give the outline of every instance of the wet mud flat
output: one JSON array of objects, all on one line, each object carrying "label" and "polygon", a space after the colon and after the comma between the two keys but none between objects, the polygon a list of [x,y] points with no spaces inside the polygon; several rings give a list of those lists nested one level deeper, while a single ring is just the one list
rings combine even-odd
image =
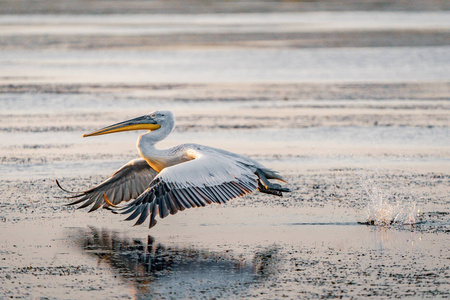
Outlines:
[{"label": "wet mud flat", "polygon": [[[157,1],[107,2],[63,1],[42,1],[20,6],[17,1],[0,1],[3,12],[18,15],[0,15],[0,286],[0,297],[73,299],[94,298],[119,299],[304,298],[444,298],[450,296],[450,212],[449,208],[450,164],[450,75],[448,1],[409,1],[406,8],[396,2],[348,1],[345,8],[337,1],[329,1],[319,9],[320,2],[245,2],[214,2],[168,7]],[[187,210],[161,220],[150,230],[145,226],[136,227],[106,210],[89,213],[65,205],[64,193],[57,188],[54,179],[70,190],[83,190],[94,186],[138,154],[135,145],[139,133],[131,132],[84,139],[81,134],[162,108],[174,111],[178,126],[161,148],[193,141],[247,155],[284,175],[292,192],[281,198],[255,193],[225,204]],[[67,15],[52,15],[63,10]]]},{"label": "wet mud flat", "polygon": [[[5,297],[44,297],[69,299],[86,297],[115,298],[254,298],[341,297],[358,298],[367,296],[412,298],[449,296],[449,254],[450,212],[448,208],[449,178],[448,169],[448,83],[429,84],[403,84],[195,85],[66,85],[4,86],[5,92],[2,96],[2,122],[1,240],[0,292]],[[178,128],[164,146],[190,141],[224,148],[248,155],[281,172],[287,179],[292,192],[281,198],[258,194],[253,194],[226,204],[188,210],[160,221],[151,231],[146,226],[136,227],[107,211],[90,213],[63,205],[68,201],[54,196],[65,196],[54,184],[56,177],[68,189],[82,190],[100,182],[129,159],[137,157],[135,143],[138,133],[105,136],[97,139],[81,139],[83,133],[160,106],[172,108],[178,118]],[[378,190],[390,206],[402,205],[413,214],[417,225],[364,226],[373,190]],[[318,95],[323,99],[310,99],[307,93]]]},{"label": "wet mud flat", "polygon": [[[3,193],[11,193],[14,203],[2,204],[2,239],[6,241],[1,248],[2,266],[0,273],[3,296],[74,298],[89,296],[112,298],[170,298],[253,297],[257,298],[304,297],[344,297],[357,298],[365,296],[392,297],[448,297],[448,248],[450,219],[447,204],[449,176],[441,173],[414,174],[397,170],[383,171],[371,179],[390,193],[413,193],[421,210],[419,225],[368,226],[357,223],[365,218],[364,211],[367,197],[357,179],[366,176],[373,170],[344,170],[311,170],[297,174],[286,172],[294,191],[288,197],[276,198],[254,194],[225,205],[189,210],[163,220],[152,230],[119,221],[121,217],[102,211],[91,214],[64,207],[65,200],[53,198],[58,193],[52,180],[46,179],[14,180],[2,182]],[[70,187],[86,188],[103,176],[82,177],[63,178],[64,183]]]}]

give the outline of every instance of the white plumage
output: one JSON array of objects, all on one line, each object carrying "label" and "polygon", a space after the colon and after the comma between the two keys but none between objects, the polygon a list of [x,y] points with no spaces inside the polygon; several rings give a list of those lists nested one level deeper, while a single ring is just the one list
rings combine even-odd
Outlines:
[{"label": "white plumage", "polygon": [[[92,189],[82,192],[67,198],[76,198],[77,200],[68,204],[72,205],[84,202],[79,208],[83,208],[93,204],[90,211],[94,211],[100,207],[108,208],[116,213],[131,214],[126,220],[132,220],[137,218],[135,225],[141,224],[150,216],[149,228],[154,226],[158,215],[162,218],[187,208],[205,206],[212,203],[221,203],[257,190],[262,192],[280,196],[289,190],[271,182],[267,179],[285,180],[278,173],[267,168],[250,158],[223,150],[196,144],[185,144],[167,149],[157,149],[154,145],[169,135],[175,127],[174,115],[169,111],[158,111],[147,115],[106,127],[84,136],[92,136],[128,130],[148,130],[139,137],[137,147],[142,158],[133,160],[126,164],[105,181]],[[116,207],[120,202],[132,200],[122,207]]]}]

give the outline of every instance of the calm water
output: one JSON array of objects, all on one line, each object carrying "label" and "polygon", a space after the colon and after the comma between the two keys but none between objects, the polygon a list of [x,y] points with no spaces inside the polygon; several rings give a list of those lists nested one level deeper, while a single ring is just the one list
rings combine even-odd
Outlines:
[{"label": "calm water", "polygon": [[0,60],[0,76],[7,80],[12,79],[18,82],[54,82],[125,83],[148,83],[187,82],[191,83],[208,82],[234,83],[239,82],[321,82],[325,81],[356,82],[394,82],[446,80],[450,79],[450,47],[403,47],[401,48],[305,49],[285,49],[279,50],[261,49],[257,50],[249,49],[158,51],[108,51],[104,52],[94,51],[48,51],[44,52],[24,51],[3,51]]},{"label": "calm water", "polygon": [[280,32],[299,32],[341,31],[358,29],[363,30],[380,30],[393,29],[397,30],[418,29],[438,30],[450,28],[450,12],[440,12],[316,12],[294,13],[205,14],[187,15],[178,14],[166,15],[88,15],[19,15],[1,16],[0,21],[1,31],[0,36],[28,34],[42,35],[62,34],[116,35],[125,34],[130,35],[153,34],[194,33],[237,33]]}]

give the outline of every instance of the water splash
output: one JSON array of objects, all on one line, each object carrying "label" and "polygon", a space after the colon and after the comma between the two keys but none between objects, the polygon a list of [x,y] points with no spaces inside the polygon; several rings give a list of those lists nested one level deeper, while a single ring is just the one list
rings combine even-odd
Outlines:
[{"label": "water splash", "polygon": [[365,208],[366,218],[361,223],[369,225],[383,226],[400,225],[411,225],[419,223],[421,220],[415,197],[408,191],[401,191],[401,187],[396,186],[396,191],[392,191],[393,180],[389,180],[383,184],[366,178],[362,183],[367,199],[367,204]]}]

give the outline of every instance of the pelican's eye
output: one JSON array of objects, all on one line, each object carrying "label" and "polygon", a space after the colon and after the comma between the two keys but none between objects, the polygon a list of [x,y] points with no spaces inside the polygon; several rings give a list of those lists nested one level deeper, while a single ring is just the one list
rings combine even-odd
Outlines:
[{"label": "pelican's eye", "polygon": [[150,116],[153,118],[157,117],[156,116],[155,112],[154,114],[153,112]]}]

